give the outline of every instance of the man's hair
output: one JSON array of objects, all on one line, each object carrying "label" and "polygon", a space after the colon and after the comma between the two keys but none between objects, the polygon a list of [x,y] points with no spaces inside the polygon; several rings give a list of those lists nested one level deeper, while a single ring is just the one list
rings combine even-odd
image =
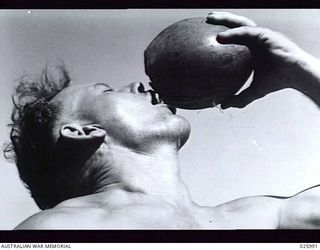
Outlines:
[{"label": "man's hair", "polygon": [[54,206],[60,202],[54,189],[53,180],[54,167],[52,133],[53,125],[59,114],[59,107],[49,102],[63,89],[69,86],[71,80],[68,73],[63,65],[57,67],[59,74],[59,80],[55,79],[48,71],[48,66],[43,70],[38,80],[34,81],[22,77],[12,97],[13,103],[13,109],[11,117],[12,123],[8,125],[11,127],[10,137],[11,143],[6,146],[4,150],[4,156],[15,160],[19,173],[20,177],[30,191],[32,196],[37,204],[41,209],[46,209]]}]

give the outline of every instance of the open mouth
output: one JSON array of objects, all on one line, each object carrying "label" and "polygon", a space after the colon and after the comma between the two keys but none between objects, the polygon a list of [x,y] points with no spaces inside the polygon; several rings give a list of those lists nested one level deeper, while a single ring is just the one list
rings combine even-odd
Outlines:
[{"label": "open mouth", "polygon": [[164,102],[160,97],[158,93],[157,93],[153,90],[149,90],[146,92],[150,93],[150,94],[152,98],[151,103],[154,105],[160,104],[164,104]]},{"label": "open mouth", "polygon": [[162,105],[169,109],[173,114],[176,114],[177,110],[176,107],[175,107],[171,105],[166,104],[162,98],[160,97],[158,93],[157,93],[153,90],[149,90],[146,92],[150,93],[150,94],[152,98],[151,103],[154,105]]}]

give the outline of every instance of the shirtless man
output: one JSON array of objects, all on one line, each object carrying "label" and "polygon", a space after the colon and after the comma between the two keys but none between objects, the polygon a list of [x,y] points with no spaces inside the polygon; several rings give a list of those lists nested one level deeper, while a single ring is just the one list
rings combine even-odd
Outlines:
[{"label": "shirtless man", "polygon": [[[36,100],[25,105],[20,104],[16,100],[16,108],[11,136],[21,178],[28,186],[34,199],[42,210],[18,225],[15,229],[285,229],[298,228],[303,229],[320,228],[320,187],[316,186],[290,197],[255,196],[242,198],[213,207],[199,206],[193,202],[184,183],[179,176],[178,161],[178,151],[187,141],[190,131],[189,123],[182,117],[175,114],[175,109],[160,102],[153,91],[146,91],[141,83],[133,83],[118,90],[102,83],[69,86],[70,81],[66,72],[62,70],[64,81],[60,81],[60,85],[55,85],[44,75],[41,86],[32,89],[30,83],[25,83],[20,86],[20,101],[25,97],[28,89],[28,99],[32,93]],[[254,79],[250,87],[238,95],[231,97],[220,105],[224,108],[235,107],[240,108],[272,92],[287,88],[299,90],[320,106],[320,62],[279,33],[256,26],[254,22],[244,17],[222,12],[209,13],[207,22],[221,24],[233,28],[220,34],[217,39],[221,43],[231,43],[247,45],[252,51],[256,59]],[[51,86],[49,89],[43,83]]]}]

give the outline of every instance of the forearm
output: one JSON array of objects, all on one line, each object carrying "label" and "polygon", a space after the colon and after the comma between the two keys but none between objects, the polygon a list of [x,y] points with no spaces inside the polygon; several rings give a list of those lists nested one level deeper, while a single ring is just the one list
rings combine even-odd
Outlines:
[{"label": "forearm", "polygon": [[294,88],[295,89],[301,92],[310,98],[316,105],[320,107],[320,60],[316,58],[305,52],[304,51],[298,63],[298,68],[297,69],[300,76]]}]

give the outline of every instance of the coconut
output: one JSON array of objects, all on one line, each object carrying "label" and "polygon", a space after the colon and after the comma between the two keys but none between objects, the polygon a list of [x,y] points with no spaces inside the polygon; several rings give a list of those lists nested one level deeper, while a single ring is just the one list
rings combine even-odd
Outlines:
[{"label": "coconut", "polygon": [[196,17],[183,20],[171,25],[158,34],[145,50],[144,54],[145,70],[150,79],[150,85],[160,96],[168,104],[173,105],[179,108],[190,109],[201,109],[215,106],[234,94],[243,86],[252,72],[252,56],[248,48],[244,46],[232,44],[224,45],[219,43],[216,39],[218,33],[229,29],[224,26],[210,24],[206,22],[206,18]]}]

